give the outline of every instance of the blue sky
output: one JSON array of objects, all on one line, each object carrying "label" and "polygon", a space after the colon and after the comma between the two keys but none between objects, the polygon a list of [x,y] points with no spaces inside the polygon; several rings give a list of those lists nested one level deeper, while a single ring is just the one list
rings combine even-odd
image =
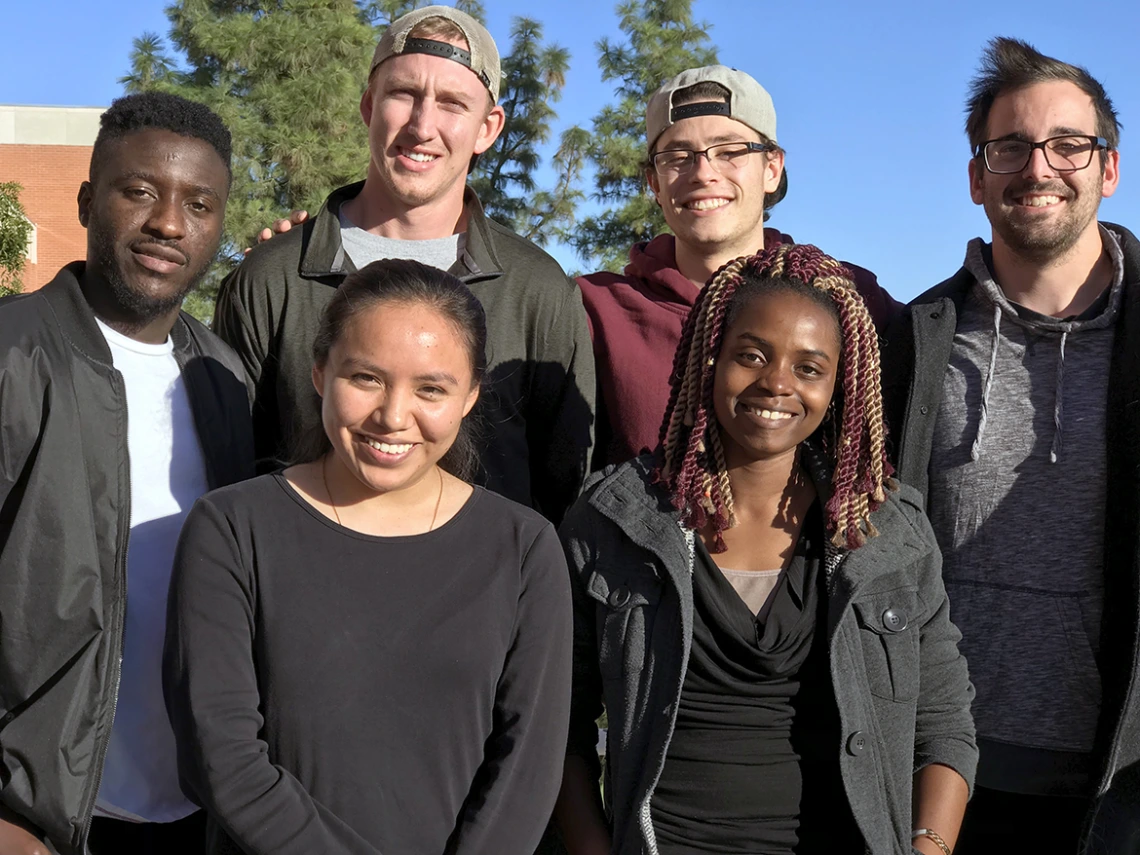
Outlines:
[{"label": "blue sky", "polygon": [[[1122,120],[1121,186],[1101,208],[1101,217],[1140,230],[1140,169],[1133,175],[1131,154],[1140,147],[1140,3],[1118,0],[1096,3],[1015,0],[999,3],[790,0],[776,4],[738,0],[696,0],[696,17],[706,23],[722,63],[747,70],[769,90],[777,108],[779,140],[788,152],[789,195],[774,211],[771,224],[836,256],[870,268],[897,297],[909,298],[957,270],[969,238],[990,235],[983,212],[969,201],[966,168],[969,152],[962,126],[964,94],[985,40],[997,34],[1024,38],[1048,54],[1088,67],[1106,86]],[[117,79],[126,73],[132,39],[146,31],[167,32],[163,0],[59,0],[35,3],[5,3],[0,58],[0,103],[102,106],[122,92]],[[555,131],[574,123],[585,124],[612,95],[612,86],[600,80],[595,43],[601,36],[619,36],[612,0],[536,3],[519,0],[485,0],[490,30],[505,49],[512,16],[528,15],[544,22],[547,37],[572,51],[571,67]],[[555,247],[554,253],[569,270],[583,266],[570,251]]]}]

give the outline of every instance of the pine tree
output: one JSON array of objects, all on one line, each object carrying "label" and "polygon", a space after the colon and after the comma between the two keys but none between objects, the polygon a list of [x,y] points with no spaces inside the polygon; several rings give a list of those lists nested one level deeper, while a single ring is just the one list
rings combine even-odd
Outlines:
[{"label": "pine tree", "polygon": [[716,53],[707,36],[708,25],[693,21],[692,0],[625,0],[618,5],[619,27],[625,38],[619,43],[603,37],[598,43],[603,80],[614,80],[616,101],[602,109],[593,120],[593,138],[589,148],[589,159],[595,171],[595,199],[611,206],[581,222],[570,236],[570,243],[582,258],[596,268],[620,271],[625,265],[631,245],[668,230],[659,208],[645,190],[644,169],[647,154],[644,117],[648,98],[664,81],[686,69],[716,63]]},{"label": "pine tree", "polygon": [[0,183],[0,297],[20,292],[22,288],[22,275],[26,262],[29,241],[33,228],[19,199],[22,187],[19,183],[13,182]]}]

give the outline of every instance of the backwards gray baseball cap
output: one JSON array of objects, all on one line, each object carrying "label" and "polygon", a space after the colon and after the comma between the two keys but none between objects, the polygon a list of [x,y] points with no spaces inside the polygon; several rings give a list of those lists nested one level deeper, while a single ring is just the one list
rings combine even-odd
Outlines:
[{"label": "backwards gray baseball cap", "polygon": [[[388,27],[377,46],[370,66],[369,75],[381,63],[393,56],[412,53],[422,53],[450,59],[467,67],[476,75],[488,90],[493,100],[498,101],[501,78],[501,63],[496,44],[487,29],[470,15],[450,6],[433,5],[417,9],[399,18]],[[442,18],[452,22],[463,34],[470,49],[464,50],[447,42],[426,38],[409,37],[411,33],[420,23],[433,18]]]},{"label": "backwards gray baseball cap", "polygon": [[[648,144],[650,151],[662,133],[673,124],[687,118],[708,115],[723,115],[747,125],[776,144],[776,114],[771,96],[756,80],[743,71],[718,65],[687,70],[668,81],[652,95],[647,105],[646,118]],[[703,101],[674,106],[673,99],[677,92],[700,83],[717,83],[729,91],[728,101]]]}]

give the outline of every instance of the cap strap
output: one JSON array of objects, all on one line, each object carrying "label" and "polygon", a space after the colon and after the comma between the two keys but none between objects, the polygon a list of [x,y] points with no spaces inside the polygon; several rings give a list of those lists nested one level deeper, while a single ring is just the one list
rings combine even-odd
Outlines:
[{"label": "cap strap", "polygon": [[476,71],[472,65],[470,52],[449,43],[435,40],[419,38],[406,38],[401,54],[416,53],[426,54],[452,60],[472,70],[480,79],[487,88],[491,88],[490,80],[485,72]]},{"label": "cap strap", "polygon": [[670,121],[674,123],[683,119],[707,115],[721,115],[731,117],[731,105],[725,101],[718,101],[714,102],[700,102],[672,107],[670,113]]}]

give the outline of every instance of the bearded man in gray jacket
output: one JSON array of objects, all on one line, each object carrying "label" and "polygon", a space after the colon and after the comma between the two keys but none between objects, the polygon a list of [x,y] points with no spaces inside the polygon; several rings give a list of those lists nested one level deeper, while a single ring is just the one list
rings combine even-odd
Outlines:
[{"label": "bearded man in gray jacket", "polygon": [[977,693],[974,708],[980,756],[975,797],[967,812],[957,850],[962,855],[1031,846],[1035,852],[1099,851],[1131,851],[1136,830],[1140,713],[1133,701],[1140,602],[1136,583],[1140,548],[1140,244],[1126,228],[1097,221],[1100,200],[1114,194],[1119,180],[1119,124],[1105,89],[1085,70],[1043,55],[1024,42],[1000,37],[990,42],[971,90],[966,128],[974,154],[969,164],[971,198],[984,208],[992,227],[992,241],[971,240],[960,272],[917,299],[890,330],[883,358],[901,479],[925,492],[929,516],[944,556],[944,579]]}]

